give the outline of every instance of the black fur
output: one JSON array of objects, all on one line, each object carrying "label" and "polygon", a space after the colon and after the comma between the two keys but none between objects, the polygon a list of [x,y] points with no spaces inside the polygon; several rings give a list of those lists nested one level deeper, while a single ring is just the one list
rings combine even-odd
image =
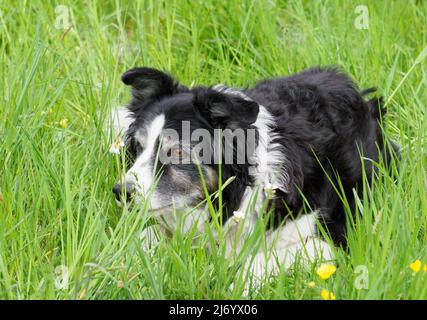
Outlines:
[{"label": "black fur", "polygon": [[[345,245],[345,207],[335,189],[342,185],[343,192],[351,212],[355,212],[353,189],[360,195],[364,169],[367,178],[372,179],[374,169],[371,159],[375,162],[381,157],[388,163],[397,149],[392,143],[387,147],[380,124],[384,112],[381,108],[381,99],[375,98],[367,101],[363,97],[375,90],[360,91],[351,79],[336,68],[314,68],[286,78],[278,78],[261,81],[256,86],[242,91],[254,101],[203,87],[188,88],[179,84],[170,76],[157,70],[148,68],[136,68],[125,73],[122,78],[124,83],[132,86],[133,99],[129,106],[136,119],[129,130],[128,149],[134,158],[138,152],[132,141],[132,132],[153,114],[164,113],[167,119],[167,127],[179,129],[182,121],[191,119],[191,129],[204,128],[212,132],[214,128],[249,129],[256,120],[259,110],[259,105],[263,105],[274,117],[276,124],[274,130],[280,137],[279,142],[286,161],[285,168],[290,178],[290,184],[287,192],[277,190],[275,199],[270,203],[276,225],[290,215],[296,216],[304,207],[319,210],[321,222],[337,245]],[[253,179],[248,172],[249,164],[223,164],[221,168],[223,182],[232,177],[236,179],[223,191],[224,213],[224,222],[238,208],[246,187],[254,183]],[[218,173],[218,165],[211,165],[214,170]],[[361,156],[367,159],[362,165]],[[303,202],[304,197],[309,204]]]},{"label": "black fur", "polygon": [[[336,68],[314,68],[289,77],[263,81],[246,92],[253,99],[267,108],[274,116],[277,122],[276,130],[281,136],[281,144],[288,163],[292,189],[287,193],[282,193],[274,202],[276,220],[281,220],[290,212],[295,214],[303,207],[303,194],[311,209],[319,209],[320,219],[336,244],[345,244],[345,220],[344,205],[334,188],[340,189],[339,178],[350,210],[354,215],[355,209],[353,187],[361,197],[362,173],[363,167],[369,181],[372,176],[372,160],[377,162],[380,154],[388,163],[391,158],[390,150],[386,146],[380,125],[381,109],[381,99],[364,100],[363,95],[373,92],[370,89],[361,93],[351,79]],[[362,165],[361,156],[368,159]],[[393,150],[398,150],[393,144]]]}]

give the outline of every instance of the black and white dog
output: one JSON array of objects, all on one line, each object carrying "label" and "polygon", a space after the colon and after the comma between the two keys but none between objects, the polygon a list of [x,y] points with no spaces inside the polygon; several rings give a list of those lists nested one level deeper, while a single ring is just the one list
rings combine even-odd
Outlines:
[{"label": "black and white dog", "polygon": [[[389,163],[396,148],[392,143],[386,143],[380,125],[382,112],[380,99],[364,100],[373,89],[360,91],[351,79],[336,68],[313,68],[292,76],[263,80],[251,88],[239,90],[221,86],[188,88],[161,71],[149,68],[134,68],[123,74],[122,81],[132,87],[132,99],[128,106],[117,110],[114,124],[121,134],[132,163],[126,174],[113,189],[118,201],[149,202],[150,211],[164,231],[176,232],[176,219],[185,219],[183,224],[187,229],[196,226],[202,233],[206,223],[212,222],[212,214],[201,204],[209,198],[216,210],[222,213],[220,220],[228,246],[228,254],[238,251],[262,217],[268,219],[265,241],[268,253],[262,250],[255,254],[252,271],[259,276],[266,271],[271,274],[283,267],[291,265],[296,255],[300,254],[308,260],[332,258],[331,248],[318,229],[325,230],[336,246],[346,246],[346,211],[355,214],[355,193],[360,196],[364,177],[369,180],[375,176],[375,164],[380,158]],[[237,134],[228,139],[217,138],[217,130],[243,134],[246,150],[242,153]],[[200,148],[200,138],[205,138],[204,145],[207,149]]]}]

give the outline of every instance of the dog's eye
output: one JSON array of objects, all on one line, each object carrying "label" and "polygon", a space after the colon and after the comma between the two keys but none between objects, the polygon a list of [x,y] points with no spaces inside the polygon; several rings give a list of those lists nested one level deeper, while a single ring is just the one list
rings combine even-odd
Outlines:
[{"label": "dog's eye", "polygon": [[181,158],[183,153],[182,149],[179,147],[175,148],[173,150],[173,155],[178,158]]},{"label": "dog's eye", "polygon": [[173,157],[182,161],[186,161],[189,160],[190,154],[184,147],[180,146],[179,147],[173,148],[171,151]]}]

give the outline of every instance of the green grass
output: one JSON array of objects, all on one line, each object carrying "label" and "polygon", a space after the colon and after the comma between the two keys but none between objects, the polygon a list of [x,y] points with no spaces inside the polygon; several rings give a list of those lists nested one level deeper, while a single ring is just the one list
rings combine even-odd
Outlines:
[{"label": "green grass", "polygon": [[[110,188],[120,175],[120,158],[109,154],[103,127],[108,111],[129,101],[128,89],[120,81],[120,75],[131,66],[151,66],[169,71],[186,85],[223,83],[235,86],[250,85],[265,77],[290,74],[314,65],[338,64],[350,73],[362,87],[377,86],[387,102],[386,132],[402,146],[402,159],[396,180],[385,175],[383,185],[366,186],[366,197],[358,203],[362,216],[349,234],[350,255],[337,249],[337,273],[327,281],[318,280],[313,268],[305,270],[297,266],[268,282],[257,292],[251,292],[247,298],[274,299],[320,299],[320,290],[327,287],[339,299],[427,299],[427,272],[412,273],[408,265],[417,258],[427,265],[427,136],[427,61],[425,57],[427,42],[427,1],[366,1],[369,11],[369,30],[359,30],[354,27],[355,9],[361,1],[212,1],[111,1],[96,5],[91,1],[5,1],[0,3],[0,133],[0,299],[63,299],[242,298],[244,280],[237,278],[236,264],[224,258],[222,245],[215,246],[210,253],[205,244],[213,240],[208,236],[196,242],[179,234],[170,240],[163,239],[152,252],[142,251],[139,235],[147,219],[144,209],[130,211],[116,207]],[[57,4],[65,4],[72,12],[72,27],[67,30],[55,27]],[[369,284],[359,291],[354,285],[357,265],[365,265],[369,273]],[[55,272],[61,264],[68,269],[68,287],[57,289]],[[68,127],[64,129],[58,123],[68,118]],[[308,281],[316,281],[316,288],[307,287]]]}]

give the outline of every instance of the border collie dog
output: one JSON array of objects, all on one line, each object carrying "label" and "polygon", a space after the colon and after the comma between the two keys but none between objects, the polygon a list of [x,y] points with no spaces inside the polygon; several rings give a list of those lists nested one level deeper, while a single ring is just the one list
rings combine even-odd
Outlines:
[{"label": "border collie dog", "polygon": [[[263,246],[255,252],[249,268],[253,275],[272,274],[291,265],[297,256],[309,261],[333,259],[332,250],[324,235],[328,235],[335,246],[346,246],[346,215],[355,213],[355,193],[361,198],[363,179],[371,180],[375,175],[375,163],[381,158],[387,164],[396,148],[392,143],[386,143],[380,126],[382,111],[379,97],[367,101],[364,97],[376,89],[360,90],[347,75],[335,67],[310,69],[291,76],[264,80],[247,89],[234,89],[222,85],[187,88],[162,71],[144,67],[131,69],[122,75],[122,82],[132,87],[132,99],[126,107],[117,109],[114,115],[114,125],[123,141],[131,163],[126,173],[113,188],[117,201],[148,204],[150,212],[166,235],[195,228],[203,233],[208,223],[219,225],[227,243],[227,255],[236,254],[243,246],[247,238],[261,222],[266,229]],[[219,217],[207,208],[207,202],[220,213]],[[230,133],[231,138],[224,139],[226,131]],[[148,238],[150,230],[142,232]]]}]

